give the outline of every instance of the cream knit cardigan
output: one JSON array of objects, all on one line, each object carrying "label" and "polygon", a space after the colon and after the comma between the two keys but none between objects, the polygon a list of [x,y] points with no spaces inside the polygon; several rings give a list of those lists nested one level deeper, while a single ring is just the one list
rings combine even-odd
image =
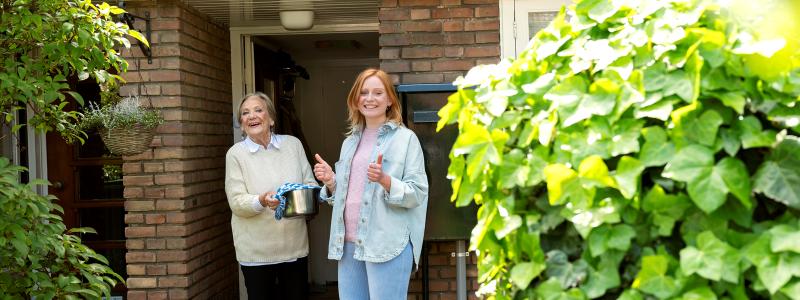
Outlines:
[{"label": "cream knit cardigan", "polygon": [[258,212],[253,207],[254,198],[265,192],[275,191],[286,182],[311,184],[317,185],[300,141],[292,136],[285,136],[278,149],[272,148],[266,150],[262,148],[255,152],[250,152],[244,142],[238,142],[229,149],[226,156],[226,168],[225,189],[232,214],[231,224],[236,255],[238,262],[262,263],[279,262],[308,256],[308,236],[305,218],[285,218],[279,221],[274,219],[274,212],[268,208]]}]

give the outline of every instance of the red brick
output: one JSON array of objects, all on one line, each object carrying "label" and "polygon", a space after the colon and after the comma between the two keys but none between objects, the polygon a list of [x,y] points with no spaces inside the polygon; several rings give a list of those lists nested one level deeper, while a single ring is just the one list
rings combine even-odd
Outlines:
[{"label": "red brick", "polygon": [[143,169],[145,173],[163,172],[164,170],[164,166],[162,162],[148,162],[143,164]]},{"label": "red brick", "polygon": [[433,10],[431,14],[432,18],[438,19],[455,18],[469,18],[473,17],[474,13],[472,8],[464,7],[459,8],[438,8]]},{"label": "red brick", "polygon": [[441,33],[415,33],[411,35],[411,44],[418,45],[434,45],[441,44],[445,41],[445,36]]},{"label": "red brick", "polygon": [[151,237],[155,236],[156,231],[154,226],[138,226],[136,227],[126,227],[125,230],[125,234],[126,238]]},{"label": "red brick", "polygon": [[124,204],[125,210],[129,212],[134,211],[149,211],[154,209],[155,207],[154,202],[151,200],[126,200]]},{"label": "red brick", "polygon": [[139,162],[129,162],[127,163],[123,163],[122,168],[123,174],[128,174],[141,173],[142,171],[142,164]]},{"label": "red brick", "polygon": [[415,22],[407,22],[402,24],[402,29],[407,32],[437,32],[442,31],[442,23],[439,21],[417,21]]},{"label": "red brick", "polygon": [[406,84],[421,83],[443,83],[443,75],[436,73],[423,73],[419,74],[402,74],[402,83]]},{"label": "red brick", "polygon": [[123,184],[126,186],[148,186],[153,185],[153,176],[151,175],[126,175],[128,176],[123,176]]},{"label": "red brick", "polygon": [[164,239],[146,239],[145,241],[146,247],[147,249],[152,250],[159,250],[167,248],[165,247],[166,243]]},{"label": "red brick", "polygon": [[185,263],[173,263],[167,265],[167,269],[169,274],[178,275],[187,274],[189,273],[187,264]]},{"label": "red brick", "polygon": [[157,235],[160,237],[174,237],[185,236],[187,232],[187,228],[184,226],[166,226],[162,225],[157,228]]},{"label": "red brick", "polygon": [[188,292],[187,290],[183,289],[170,289],[169,292],[169,298],[172,300],[176,300],[189,299]]},{"label": "red brick", "polygon": [[409,72],[411,70],[409,62],[405,61],[394,61],[386,62],[388,61],[384,61],[380,63],[380,68],[385,71],[391,73]]},{"label": "red brick", "polygon": [[499,20],[495,19],[486,19],[482,20],[478,20],[471,22],[465,22],[465,31],[480,31],[495,30],[499,30]]},{"label": "red brick", "polygon": [[159,251],[157,254],[157,262],[182,262],[188,260],[188,252],[179,250],[169,250],[167,251]]},{"label": "red brick", "polygon": [[399,5],[402,6],[408,7],[409,6],[437,6],[440,4],[440,0],[399,0]]},{"label": "red brick", "polygon": [[460,31],[464,31],[464,21],[460,20],[448,20],[443,22],[443,31],[448,32]]},{"label": "red brick", "polygon": [[380,51],[379,52],[379,58],[382,60],[391,59],[395,59],[400,58],[400,48],[393,48],[381,47]]},{"label": "red brick", "polygon": [[408,20],[410,15],[409,10],[405,8],[381,8],[378,15],[378,19],[382,21],[389,21]]},{"label": "red brick", "polygon": [[[493,58],[481,58],[477,59],[476,65],[489,64],[495,64],[499,63],[500,59],[499,57],[495,57]],[[472,263],[476,263],[476,260],[475,262]]]},{"label": "red brick", "polygon": [[463,2],[463,4],[497,4],[499,0],[462,0]]},{"label": "red brick", "polygon": [[149,275],[166,275],[167,273],[167,267],[164,265],[147,265],[146,268],[146,274]]},{"label": "red brick", "polygon": [[144,240],[138,239],[126,239],[126,249],[131,250],[140,250],[145,249],[145,244]]},{"label": "red brick", "polygon": [[396,7],[397,5],[397,0],[381,0],[380,8],[381,7]]},{"label": "red brick", "polygon": [[471,32],[454,32],[446,35],[445,40],[445,44],[475,44],[475,33]]},{"label": "red brick", "polygon": [[189,278],[184,276],[179,276],[177,277],[160,277],[158,280],[158,286],[161,287],[188,287],[189,285]]},{"label": "red brick", "polygon": [[412,20],[426,19],[430,19],[431,17],[431,10],[429,9],[412,9],[411,12],[410,16]]},{"label": "red brick", "polygon": [[429,290],[435,292],[440,292],[447,291],[449,290],[449,286],[448,281],[438,280],[430,280],[429,283]]},{"label": "red brick", "polygon": [[183,173],[179,173],[177,174],[159,174],[155,175],[155,184],[162,185],[180,184],[185,182],[185,177]]},{"label": "red brick", "polygon": [[465,57],[500,57],[500,52],[499,45],[494,45],[490,46],[486,46],[466,47],[464,52]]},{"label": "red brick", "polygon": [[379,25],[379,34],[401,33],[402,33],[402,31],[399,23],[388,23],[384,22]]},{"label": "red brick", "polygon": [[470,60],[449,60],[447,61],[434,61],[432,67],[433,71],[465,71],[470,69],[474,66],[474,62]]},{"label": "red brick", "polygon": [[407,34],[383,34],[379,36],[379,44],[381,47],[390,46],[401,46],[410,44],[410,40]]},{"label": "red brick", "polygon": [[185,202],[186,201],[182,200],[181,200],[159,199],[154,207],[158,210],[181,210],[185,208]]},{"label": "red brick", "polygon": [[429,61],[412,61],[411,66],[411,70],[415,72],[423,72],[430,71],[431,69],[431,62]]},{"label": "red brick", "polygon": [[137,224],[144,223],[145,218],[143,214],[135,213],[129,213],[125,215],[124,220],[125,224]]},{"label": "red brick", "polygon": [[132,276],[145,275],[146,273],[145,274],[146,265],[138,265],[128,264],[126,267],[127,275]]},{"label": "red brick", "polygon": [[[181,28],[180,20],[176,19],[156,19],[151,21],[151,29],[155,31],[164,30],[177,30]],[[135,28],[139,28],[141,27],[137,27]]]},{"label": "red brick", "polygon": [[478,43],[499,43],[500,39],[500,37],[499,32],[476,32],[475,35],[475,42]]},{"label": "red brick", "polygon": [[460,6],[461,4],[461,0],[442,0],[442,3],[440,3],[444,6]]},{"label": "red brick", "polygon": [[127,299],[130,300],[147,300],[147,292],[145,291],[143,291],[129,290],[127,294]]},{"label": "red brick", "polygon": [[463,47],[445,47],[444,49],[444,53],[445,57],[462,57],[464,53],[464,51]]},{"label": "red brick", "polygon": [[157,287],[156,280],[155,278],[130,278],[130,276],[127,280],[127,286],[129,289],[138,288],[153,288]]},{"label": "red brick", "polygon": [[156,257],[155,253],[151,252],[140,252],[136,251],[138,252],[127,252],[126,255],[126,261],[128,264],[135,263],[145,263],[149,262],[151,263],[156,261]]},{"label": "red brick", "polygon": [[498,17],[499,15],[499,6],[483,6],[481,7],[476,7],[475,10],[475,17]]},{"label": "red brick", "polygon": [[168,297],[168,293],[169,292],[160,290],[158,291],[148,291],[148,300],[164,300],[169,299]]},{"label": "red brick", "polygon": [[401,58],[437,58],[442,56],[443,52],[443,47],[418,47],[416,48],[402,48]]}]

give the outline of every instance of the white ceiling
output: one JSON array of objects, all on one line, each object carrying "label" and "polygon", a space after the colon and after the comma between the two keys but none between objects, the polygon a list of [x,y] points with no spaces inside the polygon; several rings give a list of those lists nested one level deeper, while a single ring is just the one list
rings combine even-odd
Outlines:
[{"label": "white ceiling", "polygon": [[312,9],[315,13],[314,24],[378,23],[378,13],[379,7],[378,0],[181,0],[189,5],[222,23],[233,27],[257,25],[261,26],[280,25],[279,12],[283,10],[305,10]]}]

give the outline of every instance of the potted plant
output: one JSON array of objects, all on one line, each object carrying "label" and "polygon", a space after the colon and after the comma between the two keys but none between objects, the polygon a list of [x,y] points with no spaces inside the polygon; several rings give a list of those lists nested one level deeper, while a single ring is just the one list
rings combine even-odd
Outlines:
[{"label": "potted plant", "polygon": [[101,86],[100,104],[90,102],[85,111],[81,125],[85,131],[93,129],[98,130],[105,144],[112,153],[119,155],[134,155],[147,150],[152,140],[156,127],[163,122],[163,118],[155,108],[142,106],[137,95],[122,97],[118,94],[119,88],[116,84]]}]

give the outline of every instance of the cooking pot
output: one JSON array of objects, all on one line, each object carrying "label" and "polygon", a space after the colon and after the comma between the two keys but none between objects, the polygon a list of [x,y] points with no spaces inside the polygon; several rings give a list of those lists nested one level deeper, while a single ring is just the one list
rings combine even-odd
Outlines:
[{"label": "cooking pot", "polygon": [[287,192],[282,195],[286,198],[286,206],[283,216],[288,218],[301,216],[314,215],[317,213],[317,205],[318,205],[320,189],[318,188],[313,188],[311,189],[300,189]]}]

